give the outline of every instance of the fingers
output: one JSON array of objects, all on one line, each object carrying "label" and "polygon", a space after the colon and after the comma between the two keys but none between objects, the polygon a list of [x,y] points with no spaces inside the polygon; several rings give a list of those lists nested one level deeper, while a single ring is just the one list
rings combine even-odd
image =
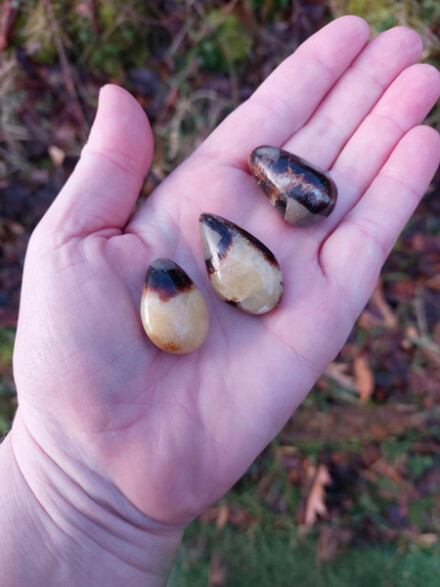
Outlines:
[{"label": "fingers", "polygon": [[39,225],[38,229],[52,245],[59,245],[76,236],[82,237],[102,230],[107,234],[118,233],[127,221],[138,195],[152,158],[153,148],[152,133],[146,116],[140,106],[130,94],[121,88],[113,85],[103,87],[100,93],[98,110],[88,142],[72,175]]},{"label": "fingers", "polygon": [[396,27],[377,36],[368,44],[318,108],[313,117],[283,148],[307,159],[325,169],[330,167],[347,141],[371,109],[402,70],[416,62],[421,57],[422,45],[420,37],[412,30],[402,27]]},{"label": "fingers", "polygon": [[[356,317],[365,304],[375,285],[380,269],[392,247],[427,188],[440,160],[440,135],[430,127],[420,126],[410,130],[399,143],[365,194],[323,245],[320,254],[321,267],[330,281],[339,287],[343,297],[347,297]],[[340,300],[343,308],[345,300]]]},{"label": "fingers", "polygon": [[281,145],[287,141],[295,131],[305,123],[330,89],[349,66],[368,40],[369,29],[365,21],[355,16],[345,16],[334,21],[311,37],[277,68],[257,90],[248,101],[235,110],[203,144],[199,151],[212,157],[221,158],[225,163],[229,162],[234,166],[245,166],[250,152],[257,146],[262,144]]},{"label": "fingers", "polygon": [[347,212],[351,209],[379,171],[397,144],[409,129],[421,123],[437,100],[440,93],[440,76],[438,71],[429,65],[417,64],[407,69],[397,78],[361,125],[342,151],[332,169],[332,175],[340,189],[338,203],[325,228],[329,232],[337,225]]}]

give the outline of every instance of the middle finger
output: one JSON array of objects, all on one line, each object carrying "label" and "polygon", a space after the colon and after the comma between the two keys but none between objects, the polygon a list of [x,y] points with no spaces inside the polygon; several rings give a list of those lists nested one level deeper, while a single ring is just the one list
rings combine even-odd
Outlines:
[{"label": "middle finger", "polygon": [[421,56],[422,44],[420,37],[413,30],[403,27],[396,27],[377,36],[368,44],[349,69],[323,101],[307,124],[289,140],[285,144],[283,148],[307,159],[312,163],[326,169],[330,168],[340,151],[364,118],[381,97],[387,88],[401,71],[418,60]]}]

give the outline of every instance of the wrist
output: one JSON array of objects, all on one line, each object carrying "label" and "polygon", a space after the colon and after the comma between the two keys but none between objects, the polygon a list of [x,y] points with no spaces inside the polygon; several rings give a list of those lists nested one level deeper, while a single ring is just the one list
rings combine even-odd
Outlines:
[{"label": "wrist", "polygon": [[0,583],[6,587],[19,584],[34,585],[48,584],[55,585],[145,585],[153,587],[165,585],[183,534],[183,528],[167,526],[156,522],[136,509],[117,489],[94,477],[93,472],[84,471],[78,476],[67,475],[65,471],[80,468],[81,464],[64,468],[45,453],[29,432],[18,413],[13,429],[0,448],[0,465],[6,481],[0,491],[0,506],[2,514],[2,530],[10,551],[0,553]]}]

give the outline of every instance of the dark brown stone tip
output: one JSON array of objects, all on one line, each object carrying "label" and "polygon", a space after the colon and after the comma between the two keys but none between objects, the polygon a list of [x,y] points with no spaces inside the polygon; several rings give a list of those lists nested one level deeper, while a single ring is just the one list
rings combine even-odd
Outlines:
[{"label": "dark brown stone tip", "polygon": [[335,206],[337,198],[337,189],[335,184],[328,174],[299,157],[276,147],[262,146],[255,149],[251,154],[249,160],[249,166],[253,176],[264,193],[288,223],[299,226],[307,226],[318,222],[331,213]]},{"label": "dark brown stone tip", "polygon": [[191,279],[182,268],[170,259],[161,258],[154,261],[148,268],[145,281],[145,289],[156,292],[162,301],[166,301],[182,292],[190,290],[194,285]]},{"label": "dark brown stone tip", "polygon": [[[255,248],[259,250],[270,263],[278,266],[278,263],[273,253],[264,244],[251,234],[234,223],[222,217],[213,214],[203,213],[200,217],[200,223],[206,225],[214,231],[220,236],[220,240],[215,249],[215,254],[217,259],[221,259],[225,257],[235,235],[239,235],[245,238],[252,243]],[[206,261],[208,272],[214,272],[216,263],[212,257]]]},{"label": "dark brown stone tip", "polygon": [[232,243],[231,223],[219,216],[213,214],[201,213],[199,220],[200,224],[207,226],[219,235],[220,239],[216,247],[217,257],[220,259],[224,257]]}]

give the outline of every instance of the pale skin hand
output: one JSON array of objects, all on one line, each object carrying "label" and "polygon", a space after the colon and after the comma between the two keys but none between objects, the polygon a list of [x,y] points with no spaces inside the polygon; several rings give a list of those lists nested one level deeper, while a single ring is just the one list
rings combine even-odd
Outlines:
[{"label": "pale skin hand", "polygon": [[[307,41],[164,182],[133,217],[129,217],[153,154],[151,130],[142,110],[125,91],[111,85],[102,90],[96,122],[76,170],[34,233],[27,256],[14,365],[20,405],[14,429],[5,448],[14,447],[16,461],[32,492],[53,519],[53,502],[40,487],[41,478],[53,479],[54,493],[67,494],[71,483],[98,503],[115,503],[122,496],[150,520],[155,533],[170,533],[173,553],[185,525],[229,489],[283,425],[342,346],[373,289],[384,260],[427,187],[439,161],[440,141],[436,131],[419,125],[440,95],[440,74],[430,66],[417,64],[422,49],[419,37],[407,28],[392,29],[369,42],[367,23],[355,17],[345,17],[330,24]],[[265,243],[277,256],[284,275],[285,293],[280,307],[263,317],[248,316],[220,301],[210,288],[205,271],[197,225],[200,212],[218,213],[245,228]],[[206,342],[197,352],[186,356],[171,356],[156,349],[143,332],[139,316],[140,297],[147,265],[157,257],[171,257],[190,274],[207,299],[212,324]],[[264,144],[282,147],[329,170],[340,191],[335,212],[321,224],[307,229],[290,228],[264,198],[246,168],[251,149]],[[46,468],[46,461],[68,479],[62,482]],[[59,524],[71,536],[70,523]],[[43,472],[34,473],[36,460]],[[130,565],[130,556],[119,556]]]}]

